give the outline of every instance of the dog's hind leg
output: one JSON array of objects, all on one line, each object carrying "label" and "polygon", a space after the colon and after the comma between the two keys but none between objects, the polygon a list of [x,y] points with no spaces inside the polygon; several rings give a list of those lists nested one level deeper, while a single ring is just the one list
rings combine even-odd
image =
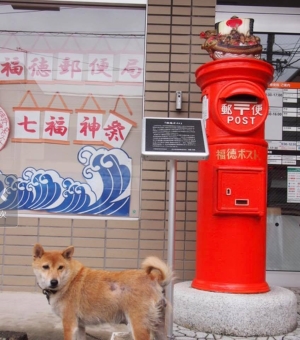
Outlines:
[{"label": "dog's hind leg", "polygon": [[132,334],[133,340],[150,340],[150,330],[146,328],[145,327],[142,320],[141,316],[137,315],[133,315],[135,316],[129,316],[128,325],[130,327]]},{"label": "dog's hind leg", "polygon": [[167,302],[163,297],[156,306],[158,318],[153,332],[154,338],[154,340],[165,340],[167,337],[167,327],[166,327],[169,320],[168,319],[170,311],[170,310],[169,306]]},{"label": "dog's hind leg", "polygon": [[165,327],[162,328],[164,329],[157,329],[153,334],[153,339],[156,340],[166,340],[167,335],[166,337]]},{"label": "dog's hind leg", "polygon": [[146,329],[143,327],[137,327],[137,326],[132,328],[132,335],[134,340],[150,340],[150,331]]},{"label": "dog's hind leg", "polygon": [[163,318],[161,318],[159,322],[156,326],[154,330],[153,331],[153,339],[156,340],[166,340],[167,336],[167,332],[165,323],[165,319]]},{"label": "dog's hind leg", "polygon": [[79,323],[78,329],[77,336],[76,340],[86,340],[86,335],[85,326]]}]

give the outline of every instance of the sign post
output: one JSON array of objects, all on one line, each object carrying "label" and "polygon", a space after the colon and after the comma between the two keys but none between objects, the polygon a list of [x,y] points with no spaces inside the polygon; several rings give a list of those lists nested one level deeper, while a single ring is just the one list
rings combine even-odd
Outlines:
[{"label": "sign post", "polygon": [[[168,221],[168,250],[167,254],[168,258],[167,261],[169,266],[173,269],[174,265],[175,253],[175,235],[176,213],[176,190],[177,168],[177,161],[173,159],[169,161],[169,198]],[[173,339],[173,312],[171,309],[168,321],[167,334],[168,338]],[[166,296],[172,307],[173,305],[173,289],[174,291],[173,282],[167,287]]]},{"label": "sign post", "polygon": [[[176,207],[176,188],[177,160],[199,160],[207,159],[209,155],[207,141],[203,121],[199,119],[158,118],[144,118],[143,122],[142,145],[142,154],[145,159],[160,160],[169,160],[169,199],[168,222],[168,256],[167,263],[173,271],[174,265],[175,241]],[[168,320],[167,335],[168,339],[173,339],[173,311],[171,310]],[[171,283],[167,289],[167,298],[171,306],[173,305],[173,284]]]}]

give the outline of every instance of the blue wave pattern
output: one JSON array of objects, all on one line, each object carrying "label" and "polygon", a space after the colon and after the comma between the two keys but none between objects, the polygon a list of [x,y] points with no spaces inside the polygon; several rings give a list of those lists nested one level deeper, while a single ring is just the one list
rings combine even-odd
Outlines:
[{"label": "blue wave pattern", "polygon": [[19,178],[14,175],[9,175],[3,174],[0,170],[0,210],[41,210],[53,213],[64,213],[98,215],[123,216],[129,216],[131,187],[132,164],[132,160],[123,149],[110,149],[102,148],[96,149],[91,146],[84,146],[78,153],[78,161],[84,166],[82,174],[86,182],[82,183],[69,177],[65,178],[61,177],[59,173],[54,170],[35,169],[31,167],[26,168],[23,172],[21,177]]}]

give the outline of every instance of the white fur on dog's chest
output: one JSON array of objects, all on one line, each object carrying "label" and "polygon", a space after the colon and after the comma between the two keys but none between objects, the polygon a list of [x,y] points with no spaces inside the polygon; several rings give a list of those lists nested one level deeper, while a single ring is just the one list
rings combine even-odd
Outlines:
[{"label": "white fur on dog's chest", "polygon": [[63,305],[64,304],[60,303],[59,297],[55,295],[51,295],[50,300],[50,304],[54,313],[60,317],[62,317],[63,313]]}]

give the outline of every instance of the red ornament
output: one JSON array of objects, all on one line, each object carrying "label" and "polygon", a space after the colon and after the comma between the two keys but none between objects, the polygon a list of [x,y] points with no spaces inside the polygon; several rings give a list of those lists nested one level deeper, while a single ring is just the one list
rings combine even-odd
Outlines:
[{"label": "red ornament", "polygon": [[0,107],[0,151],[5,147],[10,131],[10,124],[9,119],[5,111]]},{"label": "red ornament", "polygon": [[243,22],[242,19],[241,19],[237,17],[232,17],[232,18],[226,21],[226,25],[230,27],[235,28],[239,27]]}]

